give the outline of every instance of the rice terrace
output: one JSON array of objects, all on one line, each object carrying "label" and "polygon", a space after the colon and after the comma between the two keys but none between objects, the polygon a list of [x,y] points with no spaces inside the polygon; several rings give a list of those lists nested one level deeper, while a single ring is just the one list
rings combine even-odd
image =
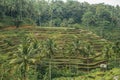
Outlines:
[{"label": "rice terrace", "polygon": [[68,1],[60,0],[0,0],[0,80],[120,80],[120,4],[114,5],[103,3],[93,4],[86,2],[81,2],[78,0],[66,0]]}]

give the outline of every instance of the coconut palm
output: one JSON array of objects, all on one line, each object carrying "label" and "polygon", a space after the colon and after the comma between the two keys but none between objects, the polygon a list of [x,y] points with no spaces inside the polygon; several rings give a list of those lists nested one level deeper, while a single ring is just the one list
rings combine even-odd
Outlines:
[{"label": "coconut palm", "polygon": [[[83,48],[81,49],[81,53],[84,58],[85,58],[87,66],[89,64],[89,57],[94,55],[95,53],[91,45],[89,44],[85,44]],[[86,67],[88,67],[87,70],[89,75],[89,66]]]},{"label": "coconut palm", "polygon": [[120,55],[120,42],[116,42],[113,47],[114,53],[116,53],[116,57],[118,57],[119,59]]},{"label": "coconut palm", "polygon": [[55,55],[57,47],[56,43],[53,43],[55,42],[51,39],[48,39],[46,42],[46,48],[48,52],[47,51],[47,56],[50,58],[53,56],[51,55]]},{"label": "coconut palm", "polygon": [[84,45],[80,50],[81,55],[85,58],[89,58],[89,56],[91,56],[95,54],[95,53],[91,45],[89,44],[84,43]]},{"label": "coconut palm", "polygon": [[75,55],[78,56],[80,53],[81,42],[78,40],[77,40],[73,42],[73,47],[74,45],[73,50]]},{"label": "coconut palm", "polygon": [[[114,42],[113,50],[115,54],[115,57],[116,65],[119,60],[120,58],[120,42],[116,42],[115,44]],[[120,64],[120,63],[119,63],[119,64]]]},{"label": "coconut palm", "polygon": [[[113,44],[108,44],[108,45],[104,46],[104,49],[103,49],[103,56],[104,56],[104,58],[107,62],[110,63],[110,65],[107,65],[112,67],[114,67],[114,61],[113,61],[115,57],[115,55],[114,55],[114,51],[113,51]],[[113,64],[111,65],[111,64]]]},{"label": "coconut palm", "polygon": [[[78,57],[80,55],[80,51],[81,43],[78,39],[72,42],[74,43],[71,44],[66,45],[68,46],[67,52],[69,55],[69,59],[71,59],[73,57]],[[78,76],[78,65],[75,66],[77,70],[77,72],[76,72]],[[71,72],[71,63],[69,63],[69,69]]]},{"label": "coconut palm", "polygon": [[109,44],[104,47],[104,51],[102,52],[104,52],[104,56],[107,61],[108,59],[108,61],[112,59],[113,47],[113,45],[111,44]]},{"label": "coconut palm", "polygon": [[10,76],[11,78],[11,80],[12,80],[14,76],[12,76],[11,71],[11,67],[13,67],[9,65],[7,61],[7,55],[5,54],[1,55],[0,56],[0,80],[9,80]]},{"label": "coconut palm", "polygon": [[46,52],[47,50],[47,55],[50,59],[49,66],[49,80],[51,80],[51,61],[53,57],[53,55],[55,55],[57,47],[56,49],[56,45],[52,39],[48,39],[46,43],[46,50],[47,48]]},{"label": "coconut palm", "polygon": [[41,53],[38,54],[39,50],[40,52],[40,47],[38,41],[35,39],[33,39],[29,37],[25,37],[22,43],[23,44],[20,44],[18,48],[18,52],[13,54],[13,56],[10,60],[9,64],[13,64],[13,66],[18,66],[16,67],[18,71],[19,69],[21,72],[22,80],[28,80],[27,73],[31,65],[38,61],[38,59],[39,59],[43,56],[38,55]]}]

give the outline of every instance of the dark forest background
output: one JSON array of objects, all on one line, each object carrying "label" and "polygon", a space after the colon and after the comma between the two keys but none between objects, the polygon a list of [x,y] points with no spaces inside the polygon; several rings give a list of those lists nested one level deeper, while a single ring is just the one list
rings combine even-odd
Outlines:
[{"label": "dark forest background", "polygon": [[58,27],[66,27],[83,28],[88,29],[93,31],[102,37],[107,39],[115,41],[120,39],[119,35],[120,27],[120,7],[118,4],[117,6],[107,5],[103,3],[97,4],[90,4],[86,2],[82,3],[76,1],[68,0],[66,1],[68,2],[64,2],[60,0],[49,1],[41,0],[0,0],[0,28],[2,28],[10,26],[14,26],[18,27],[28,25],[34,25],[44,27],[53,27],[51,26]]}]

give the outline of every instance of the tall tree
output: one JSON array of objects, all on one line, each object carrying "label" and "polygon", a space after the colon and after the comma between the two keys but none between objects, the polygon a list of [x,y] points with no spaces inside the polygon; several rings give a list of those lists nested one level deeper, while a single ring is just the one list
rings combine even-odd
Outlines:
[{"label": "tall tree", "polygon": [[[11,57],[9,64],[12,64],[14,66],[18,66],[16,67],[18,71],[19,69],[22,76],[22,80],[28,80],[28,73],[30,66],[35,65],[35,63],[41,59],[41,57],[42,57],[44,56],[40,55],[40,51],[39,50],[41,49],[39,49],[40,47],[40,46],[38,42],[37,43],[35,39],[28,38],[30,37],[25,37],[22,43],[23,44],[20,44],[18,48],[18,52],[16,54],[15,52],[12,58]],[[37,52],[39,51],[39,53]],[[34,42],[31,42],[32,41]]]}]

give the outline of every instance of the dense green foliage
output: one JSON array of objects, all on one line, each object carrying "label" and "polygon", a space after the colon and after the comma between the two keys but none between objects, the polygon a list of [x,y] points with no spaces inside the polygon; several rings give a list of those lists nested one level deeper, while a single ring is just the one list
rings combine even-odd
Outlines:
[{"label": "dense green foliage", "polygon": [[[109,71],[103,72],[99,71],[95,72],[94,71],[89,74],[85,76],[71,77],[63,77],[52,79],[55,80],[72,80],[70,79],[77,80],[115,80],[117,78],[119,80],[118,76],[119,77],[118,75],[120,75],[120,71],[119,68],[114,68],[116,69],[113,69]],[[115,77],[116,77],[116,78],[115,79]]]},{"label": "dense green foliage", "polygon": [[[90,4],[86,2],[81,3],[73,0],[67,0],[65,3],[61,0],[0,0],[0,58],[0,80],[69,80],[73,79],[78,80],[99,80],[103,79],[108,80],[112,80],[116,77],[120,78],[120,20],[120,5],[114,6],[108,5],[103,3],[97,4]],[[106,68],[99,66],[102,64],[107,66]],[[29,27],[34,25],[38,27]],[[24,29],[19,27],[24,26]],[[16,27],[18,29],[13,29]]]},{"label": "dense green foliage", "polygon": [[[70,28],[52,28],[48,27],[50,28],[30,28],[24,29],[6,30],[2,30],[0,33],[0,78],[3,80],[20,80],[18,79],[25,80],[41,80],[39,79],[46,80],[53,80],[70,79],[73,77],[77,79],[79,79],[83,76],[83,80],[87,80],[88,77],[93,77],[97,80],[98,78],[100,79],[102,78],[97,71],[101,71],[99,66],[103,63],[103,64],[108,63],[108,66],[106,74],[104,72],[100,73],[100,75],[104,74],[105,79],[109,77],[108,76],[109,70],[113,69],[114,75],[118,74],[120,62],[120,51],[119,53],[120,47],[120,43],[118,42],[114,44],[86,30]],[[118,68],[116,73],[113,68]],[[63,78],[58,78],[60,77],[65,77]],[[109,78],[112,79],[112,76]],[[67,77],[69,78],[64,78]]]},{"label": "dense green foliage", "polygon": [[120,7],[118,6],[115,7],[115,6],[106,5],[102,3],[100,4],[93,4],[91,5],[86,2],[82,3],[74,1],[69,1],[65,2],[61,1],[56,1],[58,0],[48,2],[44,0],[9,0],[0,0],[0,17],[3,22],[2,18],[3,19],[6,19],[6,17],[10,17],[11,19],[18,20],[25,20],[23,19],[27,18],[31,20],[32,20],[38,24],[36,25],[47,26],[51,23],[52,23],[52,26],[71,26],[73,24],[80,24],[82,23],[86,25],[99,26],[110,26],[114,27],[119,24],[120,12]]},{"label": "dense green foliage", "polygon": [[19,26],[26,25],[33,25],[37,24],[39,26],[53,26],[60,27],[58,26],[67,27],[74,27],[79,28],[81,24],[82,25],[84,25],[86,29],[87,28],[95,32],[104,38],[114,41],[120,39],[119,34],[120,29],[119,25],[120,21],[120,6],[115,6],[107,5],[102,3],[98,4],[90,4],[86,2],[82,3],[76,1],[68,0],[66,1],[68,2],[64,2],[61,0],[48,0],[50,1],[42,0],[0,0],[0,27],[4,28],[6,26],[14,26],[14,25],[18,28]]}]

